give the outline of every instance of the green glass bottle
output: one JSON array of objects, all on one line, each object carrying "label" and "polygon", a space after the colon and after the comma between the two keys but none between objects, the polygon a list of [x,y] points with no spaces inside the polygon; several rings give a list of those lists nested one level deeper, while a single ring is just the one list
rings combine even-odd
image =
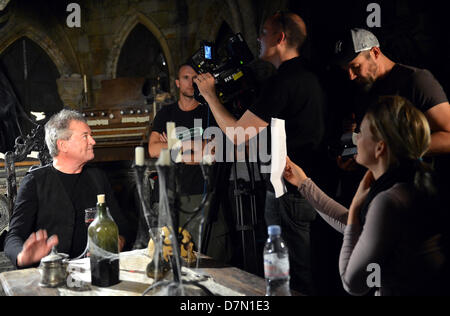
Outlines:
[{"label": "green glass bottle", "polygon": [[111,286],[120,282],[119,277],[119,270],[120,266],[119,261],[119,246],[118,241],[119,239],[118,228],[113,219],[109,213],[105,200],[105,194],[97,195],[97,214],[95,219],[90,225],[88,229],[91,272],[91,283],[96,286],[103,287]]}]

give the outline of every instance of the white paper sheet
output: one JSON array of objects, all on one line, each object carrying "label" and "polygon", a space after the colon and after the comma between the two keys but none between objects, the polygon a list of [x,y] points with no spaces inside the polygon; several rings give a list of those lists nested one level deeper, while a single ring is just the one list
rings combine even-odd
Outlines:
[{"label": "white paper sheet", "polygon": [[270,179],[275,191],[276,198],[280,197],[287,192],[283,177],[284,170],[286,163],[287,149],[286,144],[285,121],[280,119],[272,118],[271,123],[271,174]]}]

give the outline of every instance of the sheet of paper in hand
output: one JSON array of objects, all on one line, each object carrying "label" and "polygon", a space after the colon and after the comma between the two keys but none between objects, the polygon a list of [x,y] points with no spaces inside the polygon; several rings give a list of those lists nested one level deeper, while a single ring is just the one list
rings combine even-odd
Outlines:
[{"label": "sheet of paper in hand", "polygon": [[271,123],[271,171],[270,180],[274,188],[276,198],[280,197],[287,192],[287,190],[284,182],[283,175],[286,163],[287,149],[286,144],[285,121],[280,119],[272,118]]}]

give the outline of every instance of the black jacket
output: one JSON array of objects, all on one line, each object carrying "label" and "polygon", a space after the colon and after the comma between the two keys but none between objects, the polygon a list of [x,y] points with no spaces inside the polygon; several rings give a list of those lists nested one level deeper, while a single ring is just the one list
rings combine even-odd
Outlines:
[{"label": "black jacket", "polygon": [[126,220],[122,214],[106,177],[99,169],[85,166],[80,176],[79,183],[73,193],[76,198],[76,211],[57,171],[51,164],[29,172],[22,180],[11,218],[9,231],[5,240],[5,253],[15,265],[17,256],[21,251],[25,240],[34,232],[40,229],[46,229],[49,237],[57,234],[59,241],[57,248],[59,252],[67,253],[71,257],[75,257],[82,253],[86,245],[87,239],[87,230],[84,223],[84,209],[95,206],[97,194],[106,194],[106,201],[111,214],[119,228],[119,233],[128,239],[130,234]]}]

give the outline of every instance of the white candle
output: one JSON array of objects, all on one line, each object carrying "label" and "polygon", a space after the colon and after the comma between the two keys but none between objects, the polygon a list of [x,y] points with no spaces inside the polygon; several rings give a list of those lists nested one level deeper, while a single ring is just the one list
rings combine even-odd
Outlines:
[{"label": "white candle", "polygon": [[87,79],[86,75],[83,76],[84,86],[84,93],[88,94],[87,93]]},{"label": "white candle", "polygon": [[173,122],[167,122],[166,125],[167,134],[168,144],[168,148],[169,150],[172,149],[172,148],[176,142],[177,141],[175,133],[175,123]]},{"label": "white candle", "polygon": [[170,154],[168,149],[162,149],[160,153],[160,155],[156,163],[156,165],[161,166],[170,166],[171,162]]},{"label": "white candle", "polygon": [[202,164],[205,165],[212,165],[214,161],[214,156],[210,154],[206,154],[208,155],[204,155],[202,160]]},{"label": "white candle", "polygon": [[144,147],[140,146],[139,146],[135,148],[135,165],[138,166],[144,166]]}]

